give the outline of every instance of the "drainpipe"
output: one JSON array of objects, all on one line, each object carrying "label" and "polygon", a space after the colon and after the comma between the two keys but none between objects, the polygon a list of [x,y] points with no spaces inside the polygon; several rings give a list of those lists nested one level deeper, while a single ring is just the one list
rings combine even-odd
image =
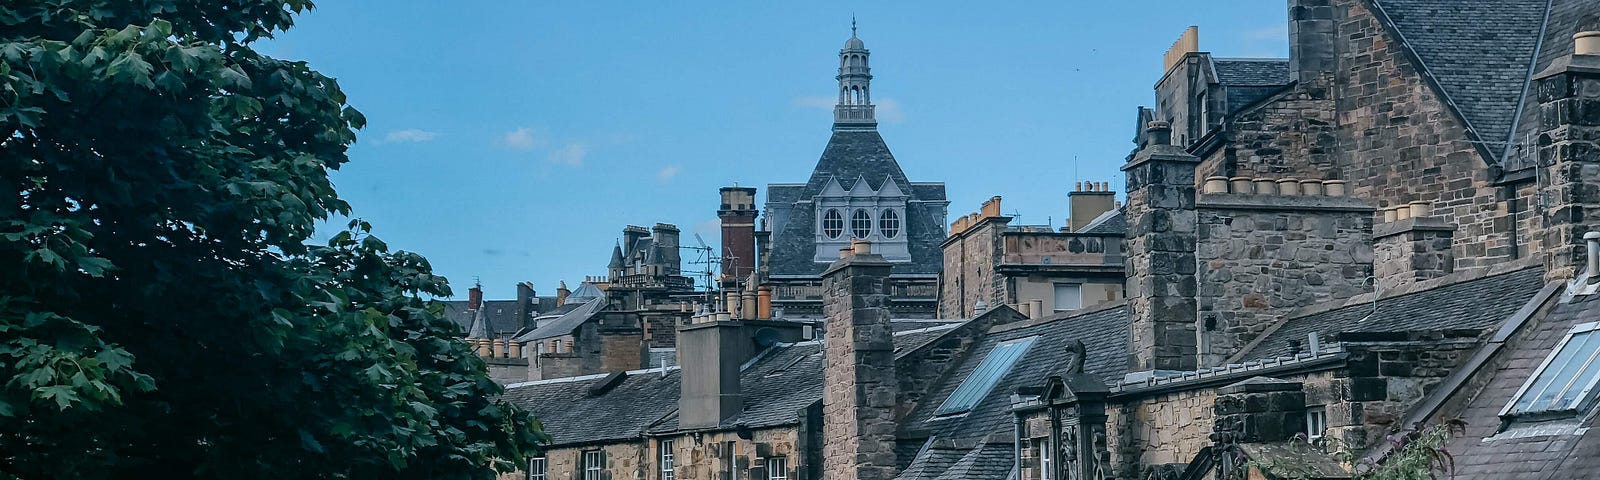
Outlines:
[{"label": "drainpipe", "polygon": [[1023,421],[1021,415],[1013,411],[1014,421],[1014,434],[1013,449],[1014,463],[1010,478],[1020,479],[1021,459],[1022,447],[1020,442],[1021,438],[1020,434],[1023,427]]}]

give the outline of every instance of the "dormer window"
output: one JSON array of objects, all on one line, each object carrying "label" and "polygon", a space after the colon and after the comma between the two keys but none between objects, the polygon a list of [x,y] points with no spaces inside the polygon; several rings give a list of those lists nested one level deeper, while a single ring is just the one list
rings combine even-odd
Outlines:
[{"label": "dormer window", "polygon": [[851,223],[851,228],[855,238],[864,239],[868,238],[871,234],[873,221],[870,214],[864,209],[856,209],[852,216]]},{"label": "dormer window", "polygon": [[844,226],[843,217],[837,209],[829,209],[825,214],[822,221],[823,232],[829,239],[837,239],[842,234]]},{"label": "dormer window", "polygon": [[898,236],[901,226],[899,215],[893,209],[886,209],[881,212],[879,223],[879,230],[883,238],[892,239]]},{"label": "dormer window", "polygon": [[1600,321],[1575,325],[1517,393],[1501,413],[1501,417],[1528,417],[1537,419],[1572,415],[1592,407],[1595,402],[1594,388],[1600,377]]}]

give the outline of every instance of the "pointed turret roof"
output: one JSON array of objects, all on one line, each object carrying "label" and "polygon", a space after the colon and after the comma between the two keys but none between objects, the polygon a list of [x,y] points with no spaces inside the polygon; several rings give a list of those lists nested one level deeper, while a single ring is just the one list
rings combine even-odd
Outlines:
[{"label": "pointed turret roof", "polygon": [[614,246],[611,260],[608,267],[612,269],[624,268],[626,267],[626,263],[624,259],[620,243],[619,243]]}]

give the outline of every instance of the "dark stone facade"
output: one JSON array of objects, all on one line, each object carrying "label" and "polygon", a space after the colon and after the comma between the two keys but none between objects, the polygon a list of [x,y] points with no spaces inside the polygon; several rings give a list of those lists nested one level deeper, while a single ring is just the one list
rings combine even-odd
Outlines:
[{"label": "dark stone facade", "polygon": [[824,478],[855,480],[891,480],[897,475],[895,421],[897,395],[893,335],[890,323],[886,282],[892,266],[880,256],[861,252],[835,263],[823,276],[828,299],[825,303],[826,324],[824,386],[822,402],[823,440],[822,445]]}]

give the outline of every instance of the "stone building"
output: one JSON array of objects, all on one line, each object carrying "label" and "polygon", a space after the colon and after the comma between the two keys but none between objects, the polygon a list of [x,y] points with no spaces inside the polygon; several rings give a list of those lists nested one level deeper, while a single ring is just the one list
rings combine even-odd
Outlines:
[{"label": "stone building", "polygon": [[[936,312],[937,284],[948,204],[943,183],[909,181],[878,131],[870,83],[869,52],[854,34],[839,53],[838,96],[831,136],[808,181],[802,184],[769,184],[760,233],[745,232],[748,215],[723,214],[725,238],[756,238],[762,282],[773,287],[773,302],[791,316],[820,317],[822,295],[820,273],[853,239],[870,240],[887,260],[893,263],[893,307],[897,315],[932,317]],[[732,246],[725,243],[725,255],[751,251],[742,243]],[[738,260],[731,264],[749,266]]]},{"label": "stone building", "polygon": [[1107,184],[1092,182],[1086,186],[1081,181],[1069,196],[1070,216],[1066,226],[1056,230],[1044,225],[1011,225],[1013,218],[1002,214],[1001,197],[996,196],[985,202],[977,212],[959,217],[952,223],[949,237],[943,244],[943,274],[940,280],[939,316],[943,318],[969,317],[993,305],[1008,305],[1028,316],[1037,308],[1042,314],[1071,311],[1122,299],[1124,282],[1122,241],[1126,227],[1114,193]]},{"label": "stone building", "polygon": [[[1286,84],[1246,106],[1191,109],[1217,119],[1193,128],[1183,109],[1143,109],[1137,150],[1127,160],[1122,245],[1126,298],[1053,315],[1030,305],[1028,317],[1002,303],[958,321],[896,321],[895,263],[869,242],[855,242],[820,273],[821,339],[816,325],[700,318],[678,329],[679,338],[718,348],[680,350],[681,366],[511,385],[505,398],[536,412],[556,441],[547,457],[530,464],[529,476],[566,478],[905,479],[1216,478],[1285,476],[1285,464],[1309,478],[1346,478],[1395,454],[1388,437],[1413,425],[1467,423],[1448,443],[1460,476],[1472,478],[1580,478],[1600,467],[1600,436],[1592,436],[1600,393],[1600,246],[1600,146],[1600,0],[1523,1],[1289,0],[1291,51]],[[1196,36],[1169,55],[1174,68],[1199,60]],[[1190,90],[1205,90],[1208,103],[1230,91],[1197,74]],[[1533,131],[1532,143],[1491,141]],[[999,222],[979,212],[979,225]]]}]

